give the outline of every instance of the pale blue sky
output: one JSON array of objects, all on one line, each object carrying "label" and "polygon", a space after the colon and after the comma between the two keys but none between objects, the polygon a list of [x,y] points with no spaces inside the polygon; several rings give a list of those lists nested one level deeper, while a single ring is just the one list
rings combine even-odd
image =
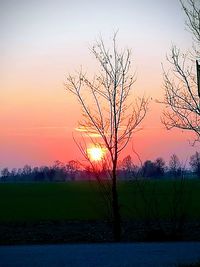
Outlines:
[{"label": "pale blue sky", "polygon": [[[184,31],[183,15],[178,0],[156,0],[152,1],[146,0],[135,1],[137,0],[109,1],[84,1],[76,0],[72,1],[28,0],[0,0],[1,44],[1,54],[18,53],[35,51],[54,48],[67,49],[85,46],[89,43],[100,33],[109,37],[115,29],[119,29],[121,41],[136,49],[138,45],[147,50],[149,45],[152,49],[152,43],[157,48],[161,49],[160,44],[166,48],[173,42],[186,45],[188,35]],[[155,48],[152,54],[156,53]]]}]

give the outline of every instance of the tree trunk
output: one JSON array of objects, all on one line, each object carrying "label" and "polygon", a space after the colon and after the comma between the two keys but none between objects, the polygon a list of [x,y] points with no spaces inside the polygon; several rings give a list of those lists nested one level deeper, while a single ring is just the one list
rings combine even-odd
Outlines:
[{"label": "tree trunk", "polygon": [[120,213],[119,209],[120,209],[119,205],[117,189],[117,182],[116,167],[114,163],[113,170],[113,175],[112,180],[113,178],[112,187],[112,202],[113,222],[113,234],[114,240],[115,242],[119,242],[121,239],[121,220]]}]

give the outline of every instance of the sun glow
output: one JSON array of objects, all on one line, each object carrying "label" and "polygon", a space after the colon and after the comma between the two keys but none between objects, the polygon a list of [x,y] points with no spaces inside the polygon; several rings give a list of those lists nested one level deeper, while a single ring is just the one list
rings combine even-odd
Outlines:
[{"label": "sun glow", "polygon": [[87,150],[88,155],[90,159],[90,160],[94,161],[98,161],[102,160],[105,154],[105,149],[102,148],[98,146],[93,146],[95,147],[92,147],[88,149]]}]

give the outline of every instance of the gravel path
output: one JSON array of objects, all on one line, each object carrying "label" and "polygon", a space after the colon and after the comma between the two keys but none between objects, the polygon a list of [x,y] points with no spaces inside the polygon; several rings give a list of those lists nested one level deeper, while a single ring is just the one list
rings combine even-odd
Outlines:
[{"label": "gravel path", "polygon": [[176,242],[174,243],[136,243],[114,244],[79,244],[69,245],[71,244],[63,245],[40,245],[18,246],[0,246],[0,267],[135,267],[150,266],[154,267],[177,266],[178,263],[190,263],[200,259],[200,242]]}]

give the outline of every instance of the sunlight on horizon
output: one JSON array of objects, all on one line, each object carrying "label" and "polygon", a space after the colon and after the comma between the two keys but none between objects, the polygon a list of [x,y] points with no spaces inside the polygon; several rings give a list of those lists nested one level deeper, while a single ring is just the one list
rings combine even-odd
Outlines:
[{"label": "sunlight on horizon", "polygon": [[103,157],[104,159],[106,153],[106,149],[101,147],[102,146],[95,145],[87,149],[87,153],[90,160],[93,161],[99,161],[103,160]]}]

